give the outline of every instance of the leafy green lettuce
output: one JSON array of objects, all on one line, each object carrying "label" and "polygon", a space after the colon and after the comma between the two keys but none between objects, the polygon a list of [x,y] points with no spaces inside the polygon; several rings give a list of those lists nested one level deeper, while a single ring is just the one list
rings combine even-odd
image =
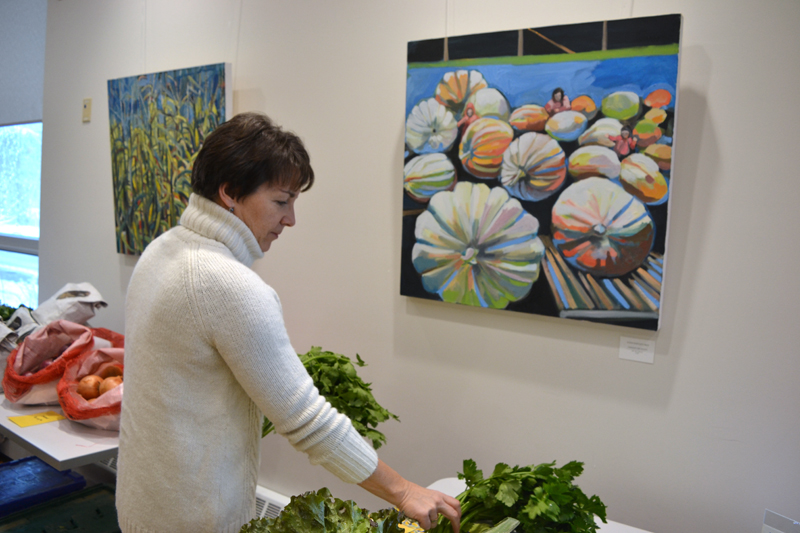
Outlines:
[{"label": "leafy green lettuce", "polygon": [[242,527],[239,533],[404,533],[399,525],[406,517],[395,509],[388,509],[372,513],[360,508],[353,500],[344,501],[333,497],[328,488],[323,488],[316,492],[308,492],[299,496],[294,496],[276,519],[267,518],[255,519]]}]

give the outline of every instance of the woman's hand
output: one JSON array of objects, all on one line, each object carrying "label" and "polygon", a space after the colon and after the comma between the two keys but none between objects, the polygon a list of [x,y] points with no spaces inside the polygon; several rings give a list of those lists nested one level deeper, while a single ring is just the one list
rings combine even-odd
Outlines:
[{"label": "woman's hand", "polygon": [[405,499],[397,506],[403,513],[417,521],[420,526],[426,530],[433,528],[438,522],[439,515],[443,515],[451,521],[453,532],[459,533],[461,510],[459,501],[452,497],[438,491],[428,489],[409,482],[410,486],[407,491]]},{"label": "woman's hand", "polygon": [[377,468],[373,474],[359,485],[366,490],[396,506],[407,516],[417,521],[423,529],[428,530],[435,526],[441,514],[451,521],[453,533],[459,533],[461,510],[459,501],[441,492],[424,488],[405,479],[379,459]]}]

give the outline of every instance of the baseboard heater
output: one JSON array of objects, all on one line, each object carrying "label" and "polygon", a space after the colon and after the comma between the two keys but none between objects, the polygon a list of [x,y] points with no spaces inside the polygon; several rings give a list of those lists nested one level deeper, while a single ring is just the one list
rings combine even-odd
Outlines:
[{"label": "baseboard heater", "polygon": [[[287,504],[290,502],[290,498],[257,484],[256,491],[256,518],[276,518]],[[117,470],[117,458],[116,456],[98,463],[106,469],[116,474]]]},{"label": "baseboard heater", "polygon": [[256,486],[256,518],[262,518],[266,517],[271,518],[276,518],[281,512],[285,506],[289,504],[290,498],[259,485]]}]

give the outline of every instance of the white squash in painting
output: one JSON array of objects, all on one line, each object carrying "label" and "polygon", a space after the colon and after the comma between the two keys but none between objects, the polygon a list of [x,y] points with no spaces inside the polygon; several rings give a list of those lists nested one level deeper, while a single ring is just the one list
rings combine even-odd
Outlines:
[{"label": "white squash in painting", "polygon": [[564,111],[555,114],[547,122],[545,128],[547,132],[555,139],[559,141],[568,142],[576,140],[587,129],[587,121],[586,116],[579,112],[575,111]]},{"label": "white squash in painting", "polygon": [[457,122],[452,112],[434,98],[428,98],[415,106],[407,118],[406,127],[406,143],[412,151],[419,154],[437,152],[445,152],[451,148],[458,134]]},{"label": "white squash in painting", "polygon": [[456,181],[456,172],[453,164],[446,155],[437,153],[418,156],[408,162],[404,168],[404,188],[411,198],[422,203],[428,202],[433,195],[441,191],[452,190]]},{"label": "white squash in painting", "polygon": [[538,236],[539,223],[536,218],[525,211],[517,199],[512,199],[502,187],[490,188],[483,184],[459,182],[452,191],[440,192],[433,196],[426,211],[417,218],[415,233],[417,241],[412,250],[412,259],[415,269],[422,275],[422,284],[427,291],[438,295],[447,302],[500,309],[527,296],[533,283],[538,279],[544,247]]},{"label": "white squash in painting", "polygon": [[503,156],[503,161],[499,178],[502,185],[515,197],[529,201],[537,201],[547,198],[557,191],[563,183],[566,175],[565,153],[558,143],[548,135],[529,131],[511,142]]},{"label": "white squash in painting", "polygon": [[467,100],[467,104],[473,104],[475,113],[479,117],[496,118],[504,121],[508,120],[511,112],[511,108],[509,103],[505,96],[499,91],[493,88],[483,88],[473,93]]},{"label": "white squash in painting", "polygon": [[645,205],[614,182],[604,178],[590,177],[572,184],[562,192],[552,210],[552,236],[554,245],[568,263],[579,269],[600,277],[612,277],[624,275],[640,266],[651,251],[655,233],[655,225]]},{"label": "white squash in painting", "polygon": [[612,150],[603,146],[595,145],[589,145],[578,148],[569,156],[568,169],[569,173],[574,179],[578,180],[594,176],[614,179],[620,176],[621,165],[617,154]]},{"label": "white squash in painting", "polygon": [[579,137],[578,141],[581,146],[588,145],[598,145],[613,148],[616,143],[609,138],[612,136],[620,136],[623,125],[619,120],[611,118],[603,118],[598,120]]}]

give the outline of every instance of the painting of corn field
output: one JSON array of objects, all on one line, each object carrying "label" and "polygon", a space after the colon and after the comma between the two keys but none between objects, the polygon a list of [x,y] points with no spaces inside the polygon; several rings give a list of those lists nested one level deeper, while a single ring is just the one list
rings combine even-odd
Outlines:
[{"label": "painting of corn field", "polygon": [[465,305],[659,330],[671,191],[682,15],[666,15],[431,39],[408,43],[402,238],[401,291],[403,295]]},{"label": "painting of corn field", "polygon": [[229,117],[232,109],[230,65],[223,63],[108,80],[109,119],[117,253],[139,255],[153,239],[177,224],[191,194],[191,172],[194,159],[206,136]]}]

